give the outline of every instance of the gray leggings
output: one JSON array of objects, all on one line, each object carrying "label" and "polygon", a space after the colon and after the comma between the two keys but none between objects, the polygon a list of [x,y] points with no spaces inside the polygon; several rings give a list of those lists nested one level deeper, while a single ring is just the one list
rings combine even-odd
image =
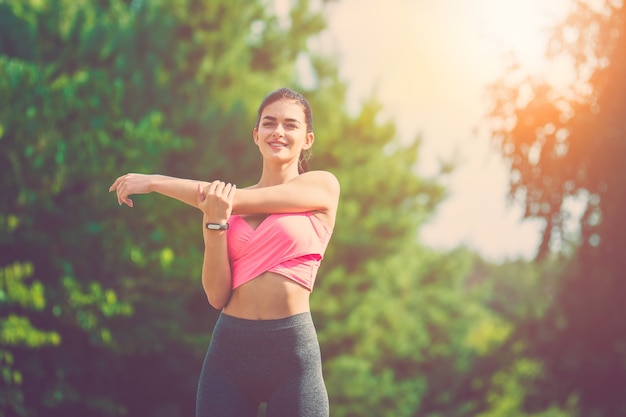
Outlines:
[{"label": "gray leggings", "polygon": [[320,351],[315,329],[310,313],[304,313],[278,320],[251,320],[236,318],[222,313],[218,318],[199,379],[196,407],[196,417],[256,417],[259,404],[266,401],[266,417],[329,417],[328,398],[322,374]]}]

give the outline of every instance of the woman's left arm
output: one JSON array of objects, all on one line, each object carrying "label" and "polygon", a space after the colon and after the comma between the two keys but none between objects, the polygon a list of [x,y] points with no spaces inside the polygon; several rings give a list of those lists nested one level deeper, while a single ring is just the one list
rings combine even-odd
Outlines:
[{"label": "woman's left arm", "polygon": [[196,197],[198,184],[203,189],[209,187],[211,182],[192,180],[173,177],[155,174],[150,174],[128,173],[117,178],[113,184],[109,187],[109,192],[116,191],[118,203],[120,205],[125,204],[133,208],[133,202],[130,198],[131,195],[155,192],[180,201],[194,207],[198,208],[198,203]]},{"label": "woman's left arm", "polygon": [[338,180],[332,173],[325,171],[310,171],[302,174],[283,184],[259,188],[238,189],[234,197],[233,206],[233,214],[275,213],[291,213],[309,211],[318,211],[334,215],[337,208],[340,192],[340,186]]}]

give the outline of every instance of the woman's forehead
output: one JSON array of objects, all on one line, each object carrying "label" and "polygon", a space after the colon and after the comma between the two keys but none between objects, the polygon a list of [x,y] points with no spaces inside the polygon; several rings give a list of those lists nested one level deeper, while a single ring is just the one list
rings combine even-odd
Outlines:
[{"label": "woman's forehead", "polygon": [[297,101],[285,99],[281,99],[266,106],[262,111],[261,118],[268,116],[272,116],[276,118],[286,118],[304,121],[304,111],[301,105]]}]

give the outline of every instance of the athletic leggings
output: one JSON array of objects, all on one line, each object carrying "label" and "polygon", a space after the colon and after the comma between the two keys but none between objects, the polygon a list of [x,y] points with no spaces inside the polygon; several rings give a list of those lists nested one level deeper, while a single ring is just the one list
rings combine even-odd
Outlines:
[{"label": "athletic leggings", "polygon": [[328,398],[322,374],[320,349],[311,315],[307,312],[276,320],[251,320],[236,318],[222,313],[218,318],[199,379],[196,407],[196,417],[256,417],[259,404],[266,401],[266,417],[329,417]]}]

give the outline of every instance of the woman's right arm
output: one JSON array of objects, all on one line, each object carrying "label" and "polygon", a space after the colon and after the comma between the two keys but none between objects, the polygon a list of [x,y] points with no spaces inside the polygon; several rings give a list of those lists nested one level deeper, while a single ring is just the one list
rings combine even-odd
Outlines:
[{"label": "woman's right arm", "polygon": [[116,191],[117,194],[118,204],[125,204],[133,208],[133,202],[129,197],[134,194],[143,194],[155,192],[180,201],[194,207],[198,208],[197,191],[199,184],[202,190],[210,183],[196,180],[178,178],[155,174],[146,174],[128,173],[116,179],[109,189],[109,192]]},{"label": "woman's right arm", "polygon": [[219,224],[226,224],[232,212],[232,207],[236,186],[216,181],[204,190],[197,186],[195,194],[197,205],[203,213],[203,235],[205,247],[202,271],[202,285],[209,302],[213,307],[219,310],[226,306],[230,298],[232,285],[231,280],[231,272],[228,254],[226,230],[211,230],[204,226],[208,223]]}]

